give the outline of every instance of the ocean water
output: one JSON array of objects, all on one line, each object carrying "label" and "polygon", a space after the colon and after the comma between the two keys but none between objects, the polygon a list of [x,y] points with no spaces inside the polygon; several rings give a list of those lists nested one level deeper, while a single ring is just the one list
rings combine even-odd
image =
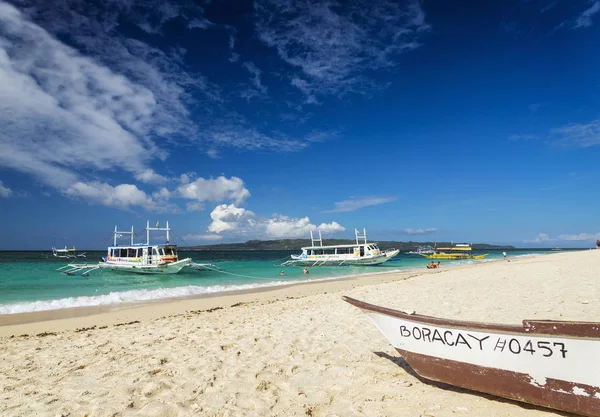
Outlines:
[{"label": "ocean water", "polygon": [[[309,281],[338,279],[368,274],[386,273],[416,269],[423,269],[430,260],[417,255],[402,253],[381,266],[312,267],[308,275],[302,275],[302,267],[279,267],[294,252],[284,251],[227,251],[193,252],[179,251],[180,259],[191,257],[194,262],[202,263],[211,262],[222,270],[197,271],[189,267],[177,274],[163,275],[156,274],[146,275],[100,269],[92,271],[88,277],[71,276],[55,271],[59,267],[66,265],[69,260],[56,258],[48,251],[0,252],[0,315],[88,306],[117,305],[123,303],[141,302],[204,294],[212,294],[230,291],[282,285]],[[482,261],[463,260],[459,261],[441,260],[441,267],[471,263],[486,262],[502,258],[502,251],[486,251],[490,254]],[[506,252],[510,258],[553,252],[548,250],[516,250]],[[70,262],[98,262],[105,251],[87,251],[86,258],[73,260]],[[283,269],[285,276],[278,275]]]}]

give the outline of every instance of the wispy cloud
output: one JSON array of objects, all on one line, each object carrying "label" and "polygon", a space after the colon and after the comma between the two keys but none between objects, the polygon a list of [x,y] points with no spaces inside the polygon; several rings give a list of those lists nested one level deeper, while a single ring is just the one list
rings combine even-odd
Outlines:
[{"label": "wispy cloud", "polygon": [[431,228],[421,229],[423,228],[416,229],[408,228],[404,230],[404,233],[410,235],[420,235],[433,234],[439,231],[439,229],[435,228]]},{"label": "wispy cloud", "polygon": [[3,151],[0,155],[0,165],[33,175],[40,181],[60,189],[77,181],[78,175],[72,168],[84,167],[101,170],[119,168],[133,173],[142,172],[150,159],[162,157],[161,152],[147,136],[154,129],[159,130],[154,116],[163,111],[170,112],[157,103],[154,93],[145,87],[111,71],[58,41],[41,28],[26,19],[14,7],[0,2],[0,122],[3,127],[0,133],[0,141]]},{"label": "wispy cloud", "polygon": [[256,238],[291,238],[304,237],[308,236],[310,230],[320,230],[325,234],[330,235],[345,231],[345,228],[336,222],[324,223],[317,225],[311,223],[309,217],[295,218],[277,214],[269,218],[262,217],[249,210],[238,207],[233,204],[228,205],[223,204],[216,207],[211,213],[212,223],[208,226],[208,231],[212,233],[224,234],[230,237],[237,237],[252,236]]},{"label": "wispy cloud", "polygon": [[244,62],[242,65],[252,76],[251,80],[254,88],[242,90],[241,93],[242,97],[248,100],[256,96],[263,96],[263,97],[267,95],[267,87],[262,84],[261,79],[261,71],[254,63],[250,62]]},{"label": "wispy cloud", "polygon": [[354,91],[359,92],[372,87],[373,81],[364,76],[364,71],[396,66],[395,58],[398,54],[415,49],[421,45],[418,37],[429,28],[419,1],[399,2],[383,0],[348,2],[305,0],[301,1],[279,0],[268,0],[255,3],[256,19],[255,27],[260,40],[277,51],[278,55],[293,68],[299,70],[289,76],[290,82],[304,94],[308,102],[316,103],[320,94],[341,94]]},{"label": "wispy cloud", "polygon": [[560,242],[571,241],[586,242],[586,241],[595,243],[596,239],[600,239],[600,232],[596,233],[582,232],[584,233],[567,234],[563,234],[553,237],[552,237],[545,233],[539,233],[537,237],[533,239],[529,240],[524,240],[524,243],[541,243]]},{"label": "wispy cloud", "polygon": [[1,180],[0,181],[0,197],[5,198],[11,197],[11,196],[13,193],[13,191],[9,188],[5,186]]},{"label": "wispy cloud", "polygon": [[596,119],[586,124],[580,123],[574,123],[559,127],[550,129],[550,137],[554,144],[558,145],[584,147],[583,148],[600,145],[600,119]]},{"label": "wispy cloud", "polygon": [[223,235],[211,234],[187,234],[182,237],[186,241],[196,242],[198,241],[207,242],[212,242],[219,241],[223,239]]},{"label": "wispy cloud", "polygon": [[362,208],[370,206],[374,206],[396,201],[399,197],[391,196],[374,196],[370,197],[356,198],[352,198],[343,201],[334,203],[335,208],[330,210],[324,211],[324,213],[344,212],[348,212],[355,211]]},{"label": "wispy cloud", "polygon": [[600,1],[592,1],[590,7],[583,11],[577,18],[573,26],[574,29],[590,27],[593,23],[591,18],[599,12],[600,12]]}]

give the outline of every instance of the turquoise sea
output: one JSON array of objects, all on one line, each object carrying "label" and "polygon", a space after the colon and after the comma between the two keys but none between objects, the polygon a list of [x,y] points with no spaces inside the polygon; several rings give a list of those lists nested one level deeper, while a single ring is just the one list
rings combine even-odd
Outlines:
[{"label": "turquoise sea", "polygon": [[[54,258],[50,251],[0,251],[0,315],[88,306],[114,305],[222,292],[273,286],[319,280],[337,279],[368,274],[385,273],[425,268],[429,260],[417,255],[402,253],[381,266],[309,267],[310,275],[303,275],[301,267],[278,267],[293,251],[261,251],[193,252],[179,251],[180,258],[191,257],[195,262],[202,263],[210,262],[218,266],[222,271],[198,271],[186,268],[178,274],[168,275],[143,275],[104,270],[95,270],[87,277],[65,275],[54,270],[68,263],[65,259]],[[488,262],[502,258],[502,251],[487,251],[488,257],[483,261],[442,261],[442,267],[477,262]],[[529,250],[508,251],[507,255],[512,258],[538,254],[553,253],[549,250]],[[71,262],[98,262],[105,251],[88,251],[85,259],[78,259]],[[284,276],[278,274],[283,270]]]}]

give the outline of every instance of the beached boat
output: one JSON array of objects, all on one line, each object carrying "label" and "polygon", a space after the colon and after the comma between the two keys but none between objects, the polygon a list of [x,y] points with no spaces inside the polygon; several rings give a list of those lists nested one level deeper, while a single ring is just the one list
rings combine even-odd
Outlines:
[{"label": "beached boat", "polygon": [[344,296],[345,301],[361,309],[419,376],[431,380],[515,400],[586,416],[600,417],[600,363],[597,359],[600,348],[600,323],[539,320],[524,320],[522,326],[461,321],[424,316],[377,306]]},{"label": "beached boat", "polygon": [[434,252],[429,254],[419,254],[426,258],[431,259],[461,260],[465,259],[481,260],[485,258],[488,254],[481,254],[475,255],[471,254],[472,248],[470,244],[456,244],[446,248],[435,248]]},{"label": "beached boat", "polygon": [[[371,266],[385,263],[398,254],[400,250],[394,249],[389,249],[385,251],[380,250],[376,243],[368,243],[365,228],[362,234],[355,228],[355,233],[356,243],[326,246],[323,243],[321,232],[319,231],[319,237],[315,238],[310,230],[311,246],[301,248],[301,254],[297,255],[291,255],[291,259],[282,264],[282,266],[330,266],[365,265]],[[362,242],[358,241],[363,238]]]},{"label": "beached boat", "polygon": [[[188,265],[198,267],[210,264],[192,264],[192,258],[178,259],[177,246],[169,243],[170,235],[170,229],[167,221],[165,228],[155,227],[151,228],[147,221],[145,243],[134,243],[134,228],[129,231],[118,231],[116,225],[113,234],[114,239],[113,246],[108,246],[107,255],[103,257],[101,262],[94,264],[69,264],[56,270],[71,275],[86,275],[95,269],[104,268],[121,271],[143,274],[174,274],[179,272]],[[150,231],[166,231],[166,243],[161,245],[150,244]],[[131,240],[129,245],[117,245],[117,238],[130,234]]]}]

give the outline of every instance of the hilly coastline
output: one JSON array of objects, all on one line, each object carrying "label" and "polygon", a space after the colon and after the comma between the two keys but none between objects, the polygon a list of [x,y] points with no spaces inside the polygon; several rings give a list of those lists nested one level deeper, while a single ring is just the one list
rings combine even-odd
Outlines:
[{"label": "hilly coastline", "polygon": [[[207,245],[182,247],[180,249],[196,251],[233,251],[237,250],[244,251],[287,250],[291,251],[298,250],[303,247],[312,245],[310,239],[284,239],[282,240],[252,240],[242,243],[230,243]],[[401,252],[408,251],[416,249],[420,246],[429,245],[433,247],[434,243],[439,247],[448,247],[452,242],[416,242],[410,241],[406,242],[396,241],[380,241],[376,243],[383,250],[391,248],[400,249]],[[473,243],[471,247],[475,250],[514,250],[516,247],[509,245],[503,246],[493,245],[482,243]],[[344,239],[327,239],[323,245],[334,245],[353,244],[356,240]]]}]

